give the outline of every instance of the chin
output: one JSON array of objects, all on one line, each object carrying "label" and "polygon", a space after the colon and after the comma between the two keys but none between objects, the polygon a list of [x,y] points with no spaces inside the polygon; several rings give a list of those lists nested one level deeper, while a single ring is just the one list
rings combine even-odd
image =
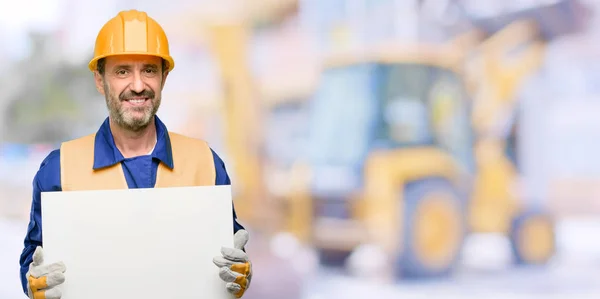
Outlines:
[{"label": "chin", "polygon": [[131,130],[139,131],[147,127],[150,123],[152,118],[148,118],[144,117],[142,118],[126,118],[122,123],[124,126]]}]

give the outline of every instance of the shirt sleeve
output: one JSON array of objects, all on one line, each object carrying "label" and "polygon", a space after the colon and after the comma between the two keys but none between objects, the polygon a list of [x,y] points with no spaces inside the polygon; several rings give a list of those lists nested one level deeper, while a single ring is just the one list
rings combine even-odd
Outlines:
[{"label": "shirt sleeve", "polygon": [[58,149],[51,152],[43,161],[33,180],[33,191],[29,222],[24,241],[24,247],[20,256],[20,275],[23,291],[27,295],[27,278],[25,277],[32,259],[33,254],[37,246],[43,246],[42,233],[41,204],[41,192],[57,191],[61,191],[60,176],[60,153]]},{"label": "shirt sleeve", "polygon": [[[216,178],[215,185],[232,185],[224,163],[223,161],[214,150],[211,149],[213,156],[216,173]],[[233,224],[233,229],[235,234],[239,230],[243,230],[245,229],[238,221],[234,205],[232,206],[233,218],[234,219]]]}]

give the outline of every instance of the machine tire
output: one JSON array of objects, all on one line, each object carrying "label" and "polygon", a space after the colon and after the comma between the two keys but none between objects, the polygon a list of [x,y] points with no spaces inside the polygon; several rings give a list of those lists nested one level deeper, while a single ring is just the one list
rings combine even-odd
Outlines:
[{"label": "machine tire", "polygon": [[542,212],[536,211],[525,211],[513,218],[511,229],[509,236],[515,265],[541,265],[545,264],[554,256],[556,248],[555,228],[553,219],[548,215]]},{"label": "machine tire", "polygon": [[405,186],[403,220],[403,242],[400,254],[396,262],[396,272],[400,279],[417,279],[441,277],[449,274],[453,269],[459,258],[466,232],[464,198],[449,181],[442,179],[427,179],[409,183]]}]

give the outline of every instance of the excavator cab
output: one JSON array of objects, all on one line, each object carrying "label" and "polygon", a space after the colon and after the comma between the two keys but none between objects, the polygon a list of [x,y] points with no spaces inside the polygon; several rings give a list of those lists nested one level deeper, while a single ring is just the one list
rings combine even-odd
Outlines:
[{"label": "excavator cab", "polygon": [[360,176],[369,152],[376,150],[392,149],[412,147],[439,147],[450,154],[468,169],[473,170],[472,149],[472,135],[469,122],[469,101],[459,76],[451,69],[443,66],[391,58],[381,58],[331,67],[323,72],[322,79],[312,101],[308,150],[311,163],[314,167],[313,188],[316,193],[346,195],[362,187]]}]

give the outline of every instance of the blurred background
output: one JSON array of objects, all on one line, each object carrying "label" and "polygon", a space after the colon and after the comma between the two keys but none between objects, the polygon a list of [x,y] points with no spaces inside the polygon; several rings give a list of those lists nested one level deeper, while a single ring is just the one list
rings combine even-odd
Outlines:
[{"label": "blurred background", "polygon": [[249,250],[256,274],[245,299],[393,298],[600,298],[600,25],[598,0],[369,0],[133,1],[21,0],[0,11],[0,211],[0,298],[23,298],[19,278],[19,260],[29,216],[32,180],[43,158],[63,141],[94,132],[107,114],[104,99],[96,91],[87,64],[92,55],[95,38],[102,25],[121,10],[134,8],[145,11],[165,27],[176,64],[166,85],[159,115],[171,130],[207,140],[224,159],[233,182],[236,209],[241,223],[251,231]]}]

